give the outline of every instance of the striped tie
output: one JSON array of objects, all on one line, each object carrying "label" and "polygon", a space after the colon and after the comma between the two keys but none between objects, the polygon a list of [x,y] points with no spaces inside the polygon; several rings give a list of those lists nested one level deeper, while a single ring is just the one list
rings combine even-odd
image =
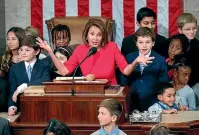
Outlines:
[{"label": "striped tie", "polygon": [[27,74],[30,82],[32,69],[31,65],[28,65],[27,70]]},{"label": "striped tie", "polygon": [[145,65],[141,63],[139,64],[140,66],[140,71],[142,75]]}]

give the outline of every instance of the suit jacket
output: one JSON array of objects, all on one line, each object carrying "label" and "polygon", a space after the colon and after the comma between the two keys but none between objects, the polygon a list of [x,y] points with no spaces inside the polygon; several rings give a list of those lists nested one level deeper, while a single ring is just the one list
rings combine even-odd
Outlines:
[{"label": "suit jacket", "polygon": [[[129,36],[124,38],[122,43],[121,52],[125,57],[129,54],[134,52],[138,51],[135,40],[135,35],[133,34]],[[154,44],[153,50],[162,56],[164,56],[166,59],[168,55],[168,42],[165,37],[162,36],[158,34],[156,36],[155,42],[155,46]]]},{"label": "suit jacket", "polygon": [[12,135],[12,133],[9,125],[9,121],[7,119],[0,117],[0,135]]},{"label": "suit jacket", "polygon": [[[118,131],[117,135],[127,135],[127,134],[123,132],[123,131],[119,129],[119,133]],[[100,130],[97,130],[97,131],[91,134],[92,135],[100,135]]]},{"label": "suit jacket", "polygon": [[13,102],[12,97],[13,94],[17,88],[19,86],[24,83],[27,83],[29,87],[29,85],[42,85],[42,82],[49,81],[51,80],[50,74],[50,70],[48,64],[38,59],[37,59],[35,64],[33,68],[31,74],[31,78],[29,82],[28,76],[26,72],[26,70],[25,63],[23,62],[18,63],[12,66],[10,70],[9,76],[10,92],[8,104],[8,107],[12,106],[16,106],[17,105]]},{"label": "suit jacket", "polygon": [[[141,75],[140,69],[140,65],[138,64],[135,69],[130,76],[126,77],[128,76],[121,75],[121,84],[123,85],[127,85],[131,86],[131,98],[138,98],[139,102],[136,101],[136,100],[130,103],[131,104],[136,104],[135,102],[140,105],[139,108],[134,108],[143,111],[143,110],[147,110],[149,106],[156,102],[156,87],[158,84],[159,83],[164,82],[168,82],[167,67],[164,57],[160,56],[160,55],[153,51],[151,51],[150,57],[154,56],[153,62],[149,64],[146,66],[145,67],[142,74]],[[139,55],[139,53],[138,51],[127,55],[127,57],[126,58],[128,63],[132,63]]]}]

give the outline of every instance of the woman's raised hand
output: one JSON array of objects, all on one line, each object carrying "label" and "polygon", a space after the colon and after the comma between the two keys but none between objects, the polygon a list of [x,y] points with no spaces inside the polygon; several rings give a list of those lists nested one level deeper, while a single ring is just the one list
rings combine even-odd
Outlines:
[{"label": "woman's raised hand", "polygon": [[52,48],[49,46],[51,45],[47,45],[49,44],[45,41],[44,41],[39,37],[36,38],[37,42],[37,43],[40,47],[41,48],[45,50],[49,53],[49,52],[53,52]]}]

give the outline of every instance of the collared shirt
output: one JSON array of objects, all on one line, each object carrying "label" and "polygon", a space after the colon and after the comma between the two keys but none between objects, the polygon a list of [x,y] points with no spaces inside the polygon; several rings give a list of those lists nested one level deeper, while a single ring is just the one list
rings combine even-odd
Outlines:
[{"label": "collared shirt", "polygon": [[117,125],[111,132],[112,133],[107,133],[104,129],[102,126],[100,130],[100,135],[117,135],[117,134],[119,131],[119,129]]},{"label": "collared shirt", "polygon": [[158,102],[154,104],[150,107],[149,106],[148,110],[150,113],[157,112],[155,113],[160,113],[164,110],[177,109],[177,106],[175,102],[173,106],[169,106],[165,104],[164,103],[159,101],[160,102]]},{"label": "collared shirt", "polygon": [[25,61],[25,65],[26,69],[27,71],[27,69],[30,64],[32,70],[35,64],[37,59],[36,59],[34,60],[30,63],[29,63]]},{"label": "collared shirt", "polygon": [[[145,67],[146,66],[142,63],[139,63],[140,67],[140,70],[141,74],[142,74]],[[145,57],[149,57],[151,53],[151,50],[149,53],[145,55]],[[139,50],[139,55],[140,57],[141,53]]]}]

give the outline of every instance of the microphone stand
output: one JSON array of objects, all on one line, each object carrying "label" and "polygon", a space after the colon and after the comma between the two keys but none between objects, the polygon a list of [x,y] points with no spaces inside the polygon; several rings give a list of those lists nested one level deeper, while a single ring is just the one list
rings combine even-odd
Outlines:
[{"label": "microphone stand", "polygon": [[72,96],[75,96],[74,81],[75,83],[74,79],[75,75],[77,71],[77,70],[80,66],[90,55],[87,55],[76,68],[74,71],[72,79]]}]

